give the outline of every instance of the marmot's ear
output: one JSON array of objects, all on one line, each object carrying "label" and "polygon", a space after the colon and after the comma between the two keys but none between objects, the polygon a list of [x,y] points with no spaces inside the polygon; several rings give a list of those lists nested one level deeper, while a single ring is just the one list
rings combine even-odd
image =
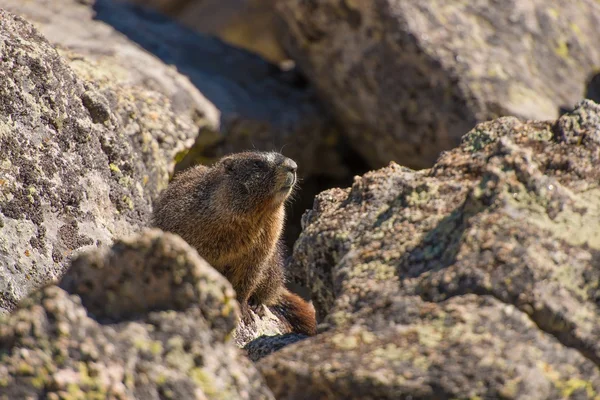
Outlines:
[{"label": "marmot's ear", "polygon": [[225,170],[229,172],[233,170],[233,168],[234,160],[231,158],[226,158],[222,160],[222,163],[225,169]]}]

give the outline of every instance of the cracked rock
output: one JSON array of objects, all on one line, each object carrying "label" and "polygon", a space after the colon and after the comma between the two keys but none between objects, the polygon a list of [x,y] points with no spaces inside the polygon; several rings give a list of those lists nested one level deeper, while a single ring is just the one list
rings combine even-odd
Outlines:
[{"label": "cracked rock", "polygon": [[314,208],[303,217],[304,230],[296,245],[290,267],[298,281],[310,287],[319,318],[330,328],[327,332],[291,346],[258,362],[277,399],[326,398],[595,398],[600,392],[600,312],[598,307],[600,296],[600,168],[600,106],[588,100],[555,122],[521,122],[515,118],[502,118],[478,125],[463,137],[460,147],[444,153],[433,168],[416,172],[394,164],[357,178],[350,189],[332,189],[317,196]]}]

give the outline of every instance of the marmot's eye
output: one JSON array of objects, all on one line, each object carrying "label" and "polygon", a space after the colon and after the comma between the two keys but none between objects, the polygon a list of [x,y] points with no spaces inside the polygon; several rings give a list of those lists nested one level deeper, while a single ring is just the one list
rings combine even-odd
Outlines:
[{"label": "marmot's eye", "polygon": [[226,171],[229,172],[233,171],[233,167],[234,163],[232,159],[225,159],[223,160],[223,164],[224,166]]},{"label": "marmot's eye", "polygon": [[259,160],[255,160],[253,163],[253,167],[256,169],[265,169],[266,165],[264,161]]}]

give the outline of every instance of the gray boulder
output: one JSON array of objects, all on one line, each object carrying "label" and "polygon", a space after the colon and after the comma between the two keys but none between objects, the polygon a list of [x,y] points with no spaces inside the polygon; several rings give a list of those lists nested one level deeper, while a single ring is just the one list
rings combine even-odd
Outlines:
[{"label": "gray boulder", "polygon": [[277,399],[326,398],[529,398],[594,398],[600,391],[600,313],[599,309],[600,213],[600,105],[587,101],[556,121],[525,123],[509,116],[478,125],[464,137],[460,147],[443,154],[433,168],[416,172],[394,164],[357,178],[351,188],[326,191],[317,197],[314,208],[304,216],[304,230],[295,247],[291,267],[299,281],[310,287],[320,320],[329,328],[325,333],[290,346],[258,363]]},{"label": "gray boulder", "polygon": [[[151,201],[166,184],[173,167],[172,158],[194,140],[195,130],[189,122],[176,116],[168,98],[156,92],[136,86],[103,85],[101,79],[90,81],[81,78],[49,42],[31,25],[21,18],[0,10],[0,193],[0,310],[9,310],[30,290],[60,277],[73,252],[86,247],[111,242],[113,236],[127,235],[146,224],[151,211]],[[92,63],[80,58],[77,62],[82,69],[88,68]]]},{"label": "gray boulder", "polygon": [[170,399],[274,399],[254,366],[235,346],[232,337],[239,311],[231,285],[179,237],[156,230],[145,230],[140,235],[116,241],[113,247],[84,253],[77,258],[61,283],[61,287],[48,286],[32,294],[9,316],[0,316],[0,398],[13,399],[37,398]]},{"label": "gray boulder", "polygon": [[566,2],[556,0],[506,1],[483,0],[474,2],[389,0],[359,1],[322,0],[318,1],[278,0],[275,7],[282,20],[282,35],[285,46],[307,77],[316,87],[350,137],[355,148],[375,167],[380,167],[392,160],[409,167],[431,167],[441,151],[455,147],[463,134],[476,124],[499,116],[512,115],[529,119],[556,118],[561,107],[571,108],[583,97],[585,82],[589,74],[600,65],[600,51],[596,45],[600,40],[600,4],[594,0],[578,0]]}]

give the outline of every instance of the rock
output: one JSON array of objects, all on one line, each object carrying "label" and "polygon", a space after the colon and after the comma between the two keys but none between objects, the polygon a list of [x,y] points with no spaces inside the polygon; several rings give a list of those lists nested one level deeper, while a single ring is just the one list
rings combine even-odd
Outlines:
[{"label": "rock", "polygon": [[294,333],[286,333],[288,334],[272,335],[266,335],[260,336],[249,342],[244,346],[244,350],[246,350],[248,357],[255,362],[287,346],[305,339],[309,337],[305,335]]},{"label": "rock", "polygon": [[578,0],[567,3],[556,0],[512,1],[499,2],[486,0],[474,2],[385,0],[370,1],[298,0],[278,0],[276,6],[282,21],[282,35],[286,49],[331,108],[351,139],[354,146],[374,167],[380,167],[392,160],[409,167],[430,167],[441,152],[457,145],[461,136],[477,123],[505,115],[534,119],[556,118],[561,107],[570,108],[582,98],[587,77],[600,63],[600,52],[596,44],[600,39],[600,4],[593,0]]},{"label": "rock", "polygon": [[587,100],[555,122],[523,122],[509,116],[478,125],[464,137],[459,148],[443,153],[433,168],[416,172],[394,164],[357,178],[351,189],[333,189],[318,196],[313,209],[304,216],[304,232],[295,246],[291,267],[300,281],[310,287],[319,316],[329,331],[288,347],[259,361],[260,369],[278,399],[319,398],[595,398],[600,392],[600,313],[599,309],[600,213],[600,105]]},{"label": "rock", "polygon": [[[59,278],[73,252],[91,246],[110,243],[114,235],[126,235],[146,224],[151,212],[151,201],[167,183],[175,155],[182,150],[186,141],[191,145],[196,131],[191,124],[175,115],[168,99],[156,92],[136,86],[103,85],[100,81],[100,70],[95,70],[97,80],[89,81],[81,78],[48,42],[30,24],[6,11],[0,11],[0,161],[0,311],[12,309],[17,302],[32,289]],[[77,63],[82,67],[91,63],[80,59]]]},{"label": "rock", "polygon": [[[171,100],[176,115],[187,118],[196,125],[196,143],[185,142],[176,158],[179,170],[199,162],[209,163],[226,154],[249,149],[270,150],[285,148],[286,155],[303,165],[302,172],[305,178],[316,174],[337,177],[347,175],[347,170],[338,153],[339,135],[333,123],[318,104],[312,89],[304,84],[293,71],[285,71],[248,52],[232,47],[213,37],[196,33],[154,12],[123,2],[111,0],[98,0],[82,3],[76,0],[34,1],[5,0],[3,7],[32,21],[51,42],[74,53],[71,64],[76,70],[100,80],[122,84],[139,84],[163,94]],[[100,66],[80,66],[82,54]]]},{"label": "rock", "polygon": [[[282,347],[280,344],[283,336],[285,341],[285,335],[290,335],[291,331],[289,326],[265,306],[256,306],[249,311],[252,318],[251,324],[240,320],[234,333],[235,342],[240,348],[244,348],[249,354],[251,359],[255,360],[265,355]],[[249,344],[259,338],[263,338],[260,341],[260,346]]]},{"label": "rock", "polygon": [[71,396],[78,398],[162,399],[273,399],[257,371],[235,346],[231,337],[239,312],[232,286],[179,237],[156,230],[146,230],[136,236],[117,241],[112,248],[84,253],[77,258],[59,287],[48,286],[29,296],[11,316],[0,316],[0,399],[39,398],[57,399]]}]

